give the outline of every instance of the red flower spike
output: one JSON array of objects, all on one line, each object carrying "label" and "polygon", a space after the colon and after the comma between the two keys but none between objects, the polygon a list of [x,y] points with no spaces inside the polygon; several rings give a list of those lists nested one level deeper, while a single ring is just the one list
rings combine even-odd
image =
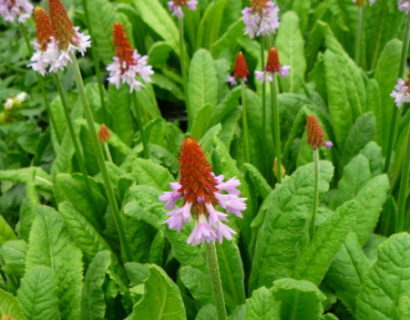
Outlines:
[{"label": "red flower spike", "polygon": [[103,123],[104,124],[101,124],[98,134],[99,139],[102,144],[103,144],[110,139],[111,135],[110,136],[110,132],[107,126]]},{"label": "red flower spike", "polygon": [[241,52],[237,54],[237,55],[234,66],[234,77],[237,78],[246,79],[249,74],[250,74],[245,57],[242,53],[243,52]]},{"label": "red flower spike", "polygon": [[53,27],[56,38],[59,44],[60,49],[66,50],[68,46],[72,41],[73,37],[75,36],[75,32],[74,27],[68,16],[66,11],[62,3],[58,0],[49,0],[49,11],[51,23]]},{"label": "red flower spike", "polygon": [[125,66],[122,67],[124,73],[129,66],[135,64],[133,56],[133,50],[130,43],[125,30],[121,23],[116,22],[113,27],[113,38],[116,55],[119,58],[121,66],[125,63]]},{"label": "red flower spike", "polygon": [[174,4],[181,7],[185,5],[187,5],[187,0],[174,0]]},{"label": "red flower spike", "polygon": [[280,68],[281,66],[279,60],[279,54],[276,48],[272,47],[269,51],[267,60],[265,70],[273,73],[278,72],[280,72]]},{"label": "red flower spike", "polygon": [[54,31],[49,17],[46,11],[40,7],[36,7],[34,10],[34,18],[36,29],[36,33],[37,41],[40,46],[41,50],[46,50],[47,46],[47,44],[51,36],[54,36]]},{"label": "red flower spike", "polygon": [[307,118],[307,122],[306,131],[308,140],[308,144],[314,148],[315,149],[325,144],[324,138],[325,134],[322,129],[318,121],[315,117],[314,115],[308,115]]},{"label": "red flower spike", "polygon": [[180,158],[181,170],[180,168],[181,176],[180,182],[181,188],[177,191],[183,194],[186,201],[192,203],[197,203],[198,198],[202,199],[207,203],[215,204],[216,200],[214,194],[217,190],[216,187],[217,182],[211,172],[211,165],[207,162],[205,154],[201,147],[194,138],[189,137],[184,140],[182,147]]},{"label": "red flower spike", "polygon": [[251,8],[253,13],[259,13],[261,14],[265,10],[267,6],[268,0],[252,0],[251,3]]}]

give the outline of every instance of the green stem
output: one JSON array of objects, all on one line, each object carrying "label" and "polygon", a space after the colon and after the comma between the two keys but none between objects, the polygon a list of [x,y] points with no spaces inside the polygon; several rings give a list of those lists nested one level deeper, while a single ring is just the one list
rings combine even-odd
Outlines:
[{"label": "green stem", "polygon": [[[386,154],[385,172],[389,172],[392,158],[393,147],[394,143],[397,133],[397,126],[399,118],[399,109],[394,106],[393,111],[392,119],[391,119],[389,136]],[[398,74],[398,78],[402,78],[404,74],[406,65],[408,51],[409,47],[410,31],[410,15],[407,15],[406,25],[403,40],[400,63]]]},{"label": "green stem", "polygon": [[398,200],[398,220],[397,233],[405,230],[407,226],[405,225],[406,217],[406,202],[408,194],[408,190],[410,171],[410,123],[407,129],[407,134],[405,138],[405,151],[403,161],[404,165],[401,174],[400,186]]},{"label": "green stem", "polygon": [[66,94],[63,90],[60,77],[58,73],[53,74],[54,81],[60,96],[67,124],[73,145],[74,145],[75,155],[80,168],[80,170],[83,176],[84,182],[88,191],[91,196],[93,195],[84,159],[83,153],[75,133],[74,126],[71,118]]},{"label": "green stem", "polygon": [[139,128],[142,139],[143,145],[143,153],[145,158],[148,159],[150,155],[149,144],[144,130],[142,114],[137,102],[137,92],[135,92],[131,94],[134,105],[136,112],[136,116],[137,124]]},{"label": "green stem", "polygon": [[187,77],[187,73],[185,60],[185,56],[184,51],[185,53],[184,38],[184,19],[178,19],[179,35],[179,43],[180,57],[181,71],[183,79],[184,85],[185,88]]},{"label": "green stem", "polygon": [[215,306],[217,311],[218,320],[223,320],[227,319],[227,315],[226,311],[222,285],[219,268],[217,254],[215,244],[215,242],[211,242],[209,243],[205,243],[206,255],[206,259],[208,264],[211,281],[213,294],[215,302]]},{"label": "green stem", "polygon": [[[50,104],[46,93],[44,80],[43,79],[41,75],[36,72],[35,72],[39,85],[40,83],[40,88],[42,96],[47,113],[50,118],[50,120],[51,124],[54,129],[56,135],[57,141],[59,144],[61,142],[61,138],[59,134],[59,132],[57,128],[57,124],[53,114],[51,110]],[[20,32],[25,40],[26,45],[30,56],[34,55],[33,54],[33,50],[24,24],[20,23],[19,26]]]},{"label": "green stem", "polygon": [[245,148],[245,162],[249,163],[250,161],[250,154],[249,137],[248,122],[247,118],[246,97],[246,86],[243,80],[241,80],[241,90],[242,110],[242,125],[243,133]]},{"label": "green stem", "polygon": [[[266,124],[267,120],[266,111],[266,85],[264,81],[262,81],[262,125],[263,135],[262,139],[263,145],[267,146],[266,131],[267,126]],[[264,65],[264,42],[262,37],[260,40],[260,44],[261,52],[260,50],[261,57],[260,55],[261,61],[261,67],[263,71]]]},{"label": "green stem", "polygon": [[282,169],[281,149],[280,130],[280,126],[279,111],[277,97],[278,93],[277,80],[276,74],[275,74],[271,83],[271,97],[272,111],[273,119],[274,135],[275,143],[276,165],[276,178],[278,183],[282,182],[281,181]]},{"label": "green stem", "polygon": [[[91,55],[96,73],[97,80],[99,92],[103,114],[103,118],[104,122],[106,122],[108,117],[107,112],[104,95],[104,87],[103,85],[100,64],[100,58],[95,46],[93,44],[91,47]],[[92,27],[92,25],[90,22],[87,0],[82,0],[87,27],[88,27],[91,39],[95,39]]]},{"label": "green stem", "polygon": [[121,249],[124,256],[125,263],[131,260],[131,251],[126,236],[125,231],[121,217],[120,212],[109,177],[106,165],[104,160],[104,156],[101,145],[99,142],[93,116],[86,93],[80,70],[75,54],[71,53],[73,71],[78,90],[83,107],[83,109],[88,126],[92,146],[94,150],[99,168],[101,172],[108,200],[113,216],[114,221],[119,237]]},{"label": "green stem", "polygon": [[320,171],[319,164],[319,152],[318,148],[313,149],[314,169],[314,184],[313,199],[312,212],[311,216],[309,232],[310,236],[310,240],[312,240],[314,236],[315,227],[315,223],[317,212],[318,203],[319,197],[319,169]]},{"label": "green stem", "polygon": [[107,143],[104,143],[104,149],[105,155],[107,159],[107,161],[111,162],[112,164],[113,162],[110,150],[109,151],[109,147]]},{"label": "green stem", "polygon": [[359,6],[358,14],[358,18],[356,31],[355,44],[355,56],[354,54],[355,61],[358,66],[360,65],[361,51],[361,46],[362,38],[364,30],[363,31],[364,23],[363,25],[364,9],[365,5],[360,5],[362,6]]}]

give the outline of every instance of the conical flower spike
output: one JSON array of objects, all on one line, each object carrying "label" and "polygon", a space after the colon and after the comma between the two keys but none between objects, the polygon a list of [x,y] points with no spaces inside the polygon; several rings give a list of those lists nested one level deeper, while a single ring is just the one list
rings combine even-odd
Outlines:
[{"label": "conical flower spike", "polygon": [[180,182],[175,182],[170,184],[173,191],[164,193],[159,199],[166,202],[165,208],[170,209],[174,208],[178,200],[183,199],[183,204],[182,208],[177,208],[171,211],[167,214],[169,217],[166,222],[171,229],[181,230],[188,221],[192,218],[196,226],[186,242],[195,245],[205,242],[211,242],[215,240],[222,242],[224,238],[230,240],[236,232],[224,223],[222,223],[227,221],[227,214],[217,210],[216,206],[219,206],[227,211],[239,217],[242,217],[241,211],[246,210],[245,198],[239,198],[240,191],[236,188],[241,184],[235,177],[224,182],[224,175],[216,176],[211,170],[211,165],[207,162],[205,154],[199,144],[192,138],[186,138],[182,147],[180,160],[181,166],[180,172],[181,176]]},{"label": "conical flower spike", "polygon": [[315,117],[314,115],[308,115],[307,118],[306,132],[308,141],[308,144],[314,149],[316,149],[321,146],[324,146],[329,149],[334,145],[331,141],[326,141],[324,140],[325,134],[320,125],[318,121]]},{"label": "conical flower spike", "polygon": [[237,84],[237,80],[242,80],[245,82],[247,81],[247,77],[250,73],[248,67],[245,57],[242,52],[241,52],[237,54],[237,55],[234,66],[233,74],[232,76],[228,76],[227,80],[231,85],[235,85]]},{"label": "conical flower spike", "polygon": [[274,78],[275,73],[279,73],[281,77],[285,77],[289,74],[290,66],[284,65],[282,66],[279,61],[279,54],[276,48],[272,47],[269,51],[267,59],[266,65],[263,71],[255,71],[256,78],[261,81],[263,82],[268,81],[266,82],[271,82],[275,79]]}]

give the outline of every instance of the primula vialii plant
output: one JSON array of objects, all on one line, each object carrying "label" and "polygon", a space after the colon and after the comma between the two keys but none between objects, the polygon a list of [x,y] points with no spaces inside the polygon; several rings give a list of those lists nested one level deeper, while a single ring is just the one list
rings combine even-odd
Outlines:
[{"label": "primula vialii plant", "polygon": [[242,52],[239,52],[236,57],[233,69],[233,74],[227,77],[227,81],[232,85],[236,85],[238,80],[239,81],[247,82],[247,78],[250,73],[248,67],[245,57]]},{"label": "primula vialii plant", "polygon": [[246,8],[242,10],[242,19],[246,27],[245,30],[245,34],[252,38],[274,34],[279,27],[279,8],[274,2],[266,0],[251,0],[251,6]]},{"label": "primula vialii plant", "polygon": [[25,0],[0,0],[0,16],[4,18],[5,21],[12,23],[16,22],[20,23],[24,23],[31,15],[33,10],[33,5],[29,1]]},{"label": "primula vialii plant", "polygon": [[184,14],[183,9],[185,7],[192,11],[195,11],[199,2],[196,0],[173,0],[168,2],[168,6],[171,11],[172,11],[172,15],[179,18],[180,19],[184,18]]},{"label": "primula vialii plant", "polygon": [[282,77],[286,77],[289,73],[289,71],[291,67],[287,65],[281,65],[280,61],[279,60],[279,54],[276,48],[272,47],[269,51],[268,56],[265,67],[262,71],[255,71],[256,78],[261,81],[273,82],[275,74],[277,73]]},{"label": "primula vialii plant", "polygon": [[49,72],[57,72],[63,70],[72,60],[72,55],[79,51],[83,56],[88,48],[91,46],[90,37],[79,32],[79,27],[75,27],[71,22],[63,5],[59,0],[49,0],[49,16],[45,10],[38,7],[35,10],[35,15],[37,42],[34,43],[35,48],[35,52],[31,59],[31,67],[36,71],[43,75]]},{"label": "primula vialii plant", "polygon": [[169,228],[179,231],[183,228],[188,221],[193,220],[195,224],[194,229],[188,239],[188,243],[195,245],[205,242],[212,242],[216,240],[222,242],[224,238],[230,240],[236,232],[226,224],[228,215],[218,210],[217,205],[240,218],[242,218],[242,211],[246,210],[245,198],[239,197],[240,192],[237,188],[240,184],[239,180],[235,177],[225,181],[223,175],[216,176],[211,170],[211,165],[207,162],[205,154],[200,146],[194,138],[189,137],[184,140],[182,147],[180,159],[181,168],[180,170],[181,178],[179,182],[175,182],[170,184],[173,191],[164,193],[159,200],[166,202],[165,209],[171,209],[175,207],[178,200],[183,200],[182,207],[174,209],[168,213],[169,218],[166,222]]}]

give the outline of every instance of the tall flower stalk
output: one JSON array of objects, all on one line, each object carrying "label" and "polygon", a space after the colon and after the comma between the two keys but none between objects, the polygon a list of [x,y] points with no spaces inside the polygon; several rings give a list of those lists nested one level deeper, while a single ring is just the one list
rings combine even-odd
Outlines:
[{"label": "tall flower stalk", "polygon": [[312,115],[308,115],[307,118],[306,132],[308,141],[306,142],[313,148],[314,171],[313,202],[312,206],[312,210],[309,228],[310,239],[313,239],[314,235],[317,211],[319,200],[319,176],[320,172],[319,151],[319,147],[324,146],[331,148],[333,144],[329,141],[324,141],[325,134],[316,118]]},{"label": "tall flower stalk", "polygon": [[[205,242],[206,259],[208,263],[215,303],[217,309],[218,319],[222,320],[226,319],[226,313],[223,292],[215,246],[216,239],[221,243],[224,239],[231,240],[236,232],[226,224],[228,215],[218,210],[218,206],[223,209],[241,218],[241,212],[246,209],[245,198],[239,198],[240,192],[237,188],[240,184],[239,180],[234,178],[224,181],[224,175],[216,176],[211,170],[211,165],[207,162],[205,154],[195,139],[188,137],[183,142],[180,159],[181,168],[180,173],[181,178],[179,182],[170,183],[172,191],[164,193],[158,200],[166,202],[165,209],[174,209],[166,214],[170,217],[165,222],[170,229],[181,230],[190,220],[194,220],[194,228],[186,242],[195,246]],[[179,201],[183,202],[182,208],[174,208]]]},{"label": "tall flower stalk", "polygon": [[359,1],[356,1],[357,5],[359,6],[358,11],[357,23],[355,41],[355,47],[354,58],[357,65],[360,65],[361,53],[361,46],[364,30],[364,13],[365,5],[364,7],[364,1],[360,1],[363,2],[362,4],[359,4]]},{"label": "tall flower stalk", "polygon": [[143,126],[142,114],[139,106],[137,102],[137,91],[144,86],[144,82],[150,82],[153,72],[151,66],[147,64],[148,56],[141,56],[136,50],[132,48],[126,33],[125,28],[118,22],[113,25],[113,38],[116,55],[113,59],[114,62],[108,66],[109,76],[108,81],[114,85],[118,89],[123,84],[128,85],[130,91],[137,115],[137,120],[141,135],[143,144],[143,151],[145,158],[149,158],[149,144]]},{"label": "tall flower stalk", "polygon": [[265,68],[261,71],[255,71],[257,79],[263,82],[270,82],[271,103],[272,107],[273,123],[275,146],[275,151],[276,159],[275,166],[276,170],[275,175],[278,183],[281,183],[282,171],[281,143],[280,136],[280,123],[278,103],[277,99],[278,93],[278,89],[276,73],[279,73],[283,78],[289,74],[290,66],[281,65],[279,61],[279,54],[276,48],[271,48],[269,52]]}]

